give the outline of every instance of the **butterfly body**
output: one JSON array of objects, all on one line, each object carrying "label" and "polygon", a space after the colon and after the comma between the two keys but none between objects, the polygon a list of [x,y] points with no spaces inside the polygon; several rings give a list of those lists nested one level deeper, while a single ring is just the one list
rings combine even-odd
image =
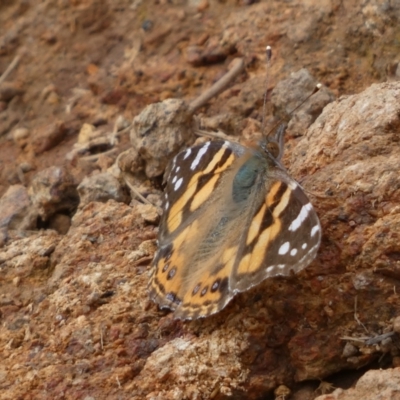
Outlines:
[{"label": "butterfly body", "polygon": [[247,290],[267,278],[279,275],[287,275],[305,268],[314,258],[319,247],[321,231],[318,217],[303,190],[288,174],[275,157],[265,147],[258,144],[246,147],[233,141],[210,141],[183,151],[174,158],[167,169],[165,176],[166,184],[163,203],[164,212],[160,225],[157,250],[153,262],[153,272],[149,287],[151,298],[163,308],[175,309],[175,317],[183,319],[193,319],[210,315],[224,308],[236,293]]}]

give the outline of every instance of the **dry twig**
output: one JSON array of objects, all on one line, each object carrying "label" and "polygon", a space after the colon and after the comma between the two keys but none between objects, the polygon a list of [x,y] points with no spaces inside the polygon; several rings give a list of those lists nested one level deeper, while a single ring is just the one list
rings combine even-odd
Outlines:
[{"label": "dry twig", "polygon": [[5,81],[8,76],[17,65],[20,60],[21,56],[19,55],[17,55],[10,64],[0,77],[0,86],[4,80]]}]

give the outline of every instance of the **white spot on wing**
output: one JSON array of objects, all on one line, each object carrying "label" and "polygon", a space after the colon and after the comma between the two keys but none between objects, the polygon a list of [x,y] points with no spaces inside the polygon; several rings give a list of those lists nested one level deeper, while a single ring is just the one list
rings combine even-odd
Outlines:
[{"label": "white spot on wing", "polygon": [[302,207],[297,217],[293,220],[288,229],[291,231],[295,231],[301,226],[302,222],[306,219],[309,214],[309,212],[312,208],[312,206],[310,202]]},{"label": "white spot on wing", "polygon": [[303,243],[302,245],[302,249],[305,250],[307,247],[308,246],[307,243]]},{"label": "white spot on wing", "polygon": [[289,242],[285,242],[285,243],[281,245],[278,251],[278,252],[280,255],[284,255],[288,252],[290,247],[290,243]]},{"label": "white spot on wing", "polygon": [[176,182],[177,178],[176,174],[171,181],[173,184]]},{"label": "white spot on wing", "polygon": [[298,252],[296,248],[292,248],[294,249],[291,249],[290,254],[291,256],[295,256],[297,253]]},{"label": "white spot on wing", "polygon": [[184,160],[190,156],[192,149],[190,148],[188,148],[185,152],[183,159]]},{"label": "white spot on wing", "polygon": [[165,209],[167,210],[169,207],[169,202],[167,201],[164,206]]},{"label": "white spot on wing", "polygon": [[176,173],[179,172],[180,168],[180,166],[177,166],[176,170],[175,171]]},{"label": "white spot on wing", "polygon": [[[312,247],[298,262],[297,264],[302,266],[301,269],[305,267],[307,265],[315,258],[315,254],[319,246],[319,243],[318,243]],[[305,264],[305,265],[301,265],[303,264]]]},{"label": "white spot on wing", "polygon": [[311,232],[311,236],[313,237],[318,231],[319,233],[320,228],[319,225],[315,225],[312,229]]},{"label": "white spot on wing", "polygon": [[190,167],[191,170],[194,170],[198,165],[201,159],[206,152],[210,144],[210,142],[206,142],[204,146],[200,148],[195,158]]},{"label": "white spot on wing", "polygon": [[177,191],[180,187],[183,181],[183,178],[181,178],[175,183],[174,190],[175,191]]},{"label": "white spot on wing", "polygon": [[295,190],[298,186],[297,182],[293,181],[290,181],[288,186],[290,186],[288,187],[292,190]]}]

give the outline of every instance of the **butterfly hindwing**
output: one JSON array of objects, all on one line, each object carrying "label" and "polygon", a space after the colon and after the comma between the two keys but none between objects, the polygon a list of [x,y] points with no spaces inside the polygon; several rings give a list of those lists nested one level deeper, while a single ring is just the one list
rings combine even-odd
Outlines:
[{"label": "butterfly hindwing", "polygon": [[289,177],[286,172],[277,168],[272,171],[267,183],[267,187],[264,204],[257,214],[253,217],[243,249],[232,279],[232,284],[238,292],[244,291],[267,278],[279,275],[285,276],[290,275],[291,271],[297,272],[303,269],[314,259],[320,243],[321,233],[319,221],[315,211],[300,185]]}]

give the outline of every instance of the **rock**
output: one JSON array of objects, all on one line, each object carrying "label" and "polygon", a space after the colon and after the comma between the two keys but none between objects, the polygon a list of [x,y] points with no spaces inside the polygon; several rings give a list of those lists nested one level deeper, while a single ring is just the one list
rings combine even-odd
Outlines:
[{"label": "rock", "polygon": [[93,139],[99,137],[99,132],[97,131],[95,126],[87,123],[84,123],[81,128],[78,137],[77,143],[81,144],[88,143]]},{"label": "rock", "polygon": [[145,172],[148,178],[153,178],[162,175],[170,159],[179,152],[183,145],[187,144],[195,138],[192,129],[192,116],[185,101],[176,99],[169,99],[162,102],[152,104],[146,107],[139,115],[134,118],[131,131],[130,138],[132,146],[136,149],[145,163]]},{"label": "rock", "polygon": [[291,396],[291,390],[287,387],[284,385],[280,385],[274,390],[274,394],[278,400],[279,398],[285,399],[285,397],[287,397]]},{"label": "rock", "polygon": [[393,368],[395,369],[377,370],[372,370],[367,372],[359,379],[354,388],[346,389],[348,390],[338,389],[327,395],[318,396],[315,400],[357,400],[361,399],[366,400],[393,400],[397,399],[400,392],[400,368]]},{"label": "rock", "polygon": [[[64,237],[52,231],[9,233],[0,257],[0,345],[2,360],[0,367],[0,397],[7,399],[41,398],[102,399],[155,399],[208,397],[219,400],[230,398],[247,399],[274,398],[273,391],[281,384],[291,389],[294,400],[297,386],[309,385],[307,392],[296,400],[311,400],[318,381],[295,382],[310,377],[331,380],[325,376],[339,369],[338,380],[366,369],[399,365],[397,333],[390,341],[369,345],[361,338],[390,332],[399,313],[399,252],[394,235],[398,233],[398,165],[394,163],[399,121],[381,93],[381,87],[376,87],[382,109],[361,94],[371,83],[384,81],[387,63],[394,63],[393,76],[398,75],[399,1],[344,2],[340,1],[282,2],[244,0],[210,1],[206,11],[195,12],[201,0],[111,3],[91,0],[42,2],[4,0],[0,7],[0,74],[4,73],[19,54],[21,60],[5,79],[22,83],[26,93],[0,103],[0,133],[1,137],[0,175],[10,167],[15,170],[24,161],[32,162],[39,171],[48,166],[62,163],[83,122],[111,125],[120,112],[130,119],[147,105],[167,97],[192,100],[225,71],[232,55],[224,49],[234,49],[246,62],[246,71],[224,95],[216,97],[200,112],[214,121],[210,125],[223,130],[242,134],[242,117],[260,120],[265,82],[264,46],[270,43],[275,54],[268,73],[267,114],[271,111],[270,94],[277,81],[304,66],[337,95],[359,93],[360,97],[341,98],[342,107],[328,107],[317,129],[304,129],[310,118],[305,114],[287,137],[284,163],[307,191],[323,222],[323,236],[319,258],[300,275],[287,279],[275,279],[238,296],[222,314],[204,320],[182,323],[166,310],[160,310],[148,300],[147,290],[153,249],[143,249],[142,243],[155,243],[156,228],[134,204],[90,202],[72,218],[72,225]],[[67,140],[33,161],[29,144],[41,127],[56,118],[65,122]],[[25,125],[30,131],[25,147],[11,141],[14,128]],[[162,179],[147,180],[137,173],[137,180],[145,197]],[[108,163],[92,161],[106,148],[97,146],[83,155],[93,155],[90,170],[107,167]],[[86,174],[76,157],[66,167],[82,179]],[[43,225],[61,228],[57,220],[71,217],[56,211]],[[121,134],[116,153],[128,148],[127,137]],[[197,68],[192,65],[218,60],[218,56],[226,57],[225,61]],[[191,65],[185,58],[193,44],[197,46]],[[53,81],[54,89],[43,99],[40,92]],[[363,145],[359,132],[373,132]],[[0,181],[2,196],[8,187],[7,178]],[[124,164],[138,170],[134,156]],[[24,177],[29,183],[35,170]],[[94,91],[82,95],[86,86]],[[170,355],[165,362],[158,356]],[[349,116],[351,129],[345,129]],[[358,122],[351,112],[357,110]],[[223,122],[219,116],[230,114]],[[178,346],[181,339],[188,347]]]},{"label": "rock", "polygon": [[22,127],[20,128],[16,128],[12,133],[13,139],[16,144],[17,145],[21,148],[24,148],[26,145],[27,144],[30,133],[30,131],[26,128]]},{"label": "rock", "polygon": [[128,128],[129,126],[130,128],[130,122],[122,115],[118,115],[115,122],[114,127],[115,132],[119,132]]},{"label": "rock", "polygon": [[[71,227],[51,256],[52,274],[47,283],[47,298],[33,307],[35,318],[31,332],[41,332],[40,340],[47,344],[45,358],[40,348],[34,356],[36,378],[45,386],[56,380],[66,386],[70,380],[65,371],[71,366],[81,365],[93,356],[117,368],[129,365],[128,369],[111,373],[106,368],[92,369],[85,384],[116,376],[124,382],[123,390],[133,399],[153,398],[172,399],[177,397],[193,399],[200,396],[222,400],[229,396],[244,397],[251,400],[271,394],[280,384],[290,387],[295,383],[324,378],[343,369],[357,369],[377,360],[384,350],[388,358],[396,345],[387,341],[380,347],[372,341],[350,348],[343,339],[343,332],[355,338],[366,336],[364,329],[354,318],[355,297],[358,317],[367,328],[381,335],[392,328],[393,318],[400,306],[400,300],[393,290],[393,282],[376,273],[384,259],[386,268],[397,266],[391,251],[397,251],[398,242],[390,232],[397,232],[398,194],[396,188],[399,175],[397,129],[400,83],[377,85],[358,95],[345,97],[329,105],[302,138],[288,146],[285,161],[296,178],[307,177],[303,184],[306,190],[331,193],[312,200],[321,220],[324,238],[318,257],[307,269],[293,277],[270,279],[237,296],[223,311],[209,318],[190,322],[174,321],[172,313],[159,309],[149,301],[147,290],[156,229],[146,219],[147,207],[131,206],[110,200],[106,203],[89,202],[73,216]],[[26,314],[14,307],[6,297],[7,305],[3,306],[7,327]],[[5,358],[13,351],[13,362],[20,363],[27,358],[25,352],[14,352],[24,347],[32,349],[35,338],[29,338],[16,349],[5,349]],[[37,271],[41,271],[49,262],[45,255],[37,261]],[[31,383],[22,381],[17,389],[23,394]],[[27,269],[30,260],[21,258],[20,268]],[[1,325],[0,338],[9,336]],[[10,284],[17,291],[24,283],[23,279],[18,285]],[[180,379],[186,384],[174,385]],[[49,351],[58,356],[49,358]]]},{"label": "rock", "polygon": [[21,111],[20,110],[16,111],[11,109],[14,107],[10,107],[11,101],[8,105],[7,109],[5,111],[1,112],[0,113],[0,136],[8,134],[21,119],[22,117]]},{"label": "rock", "polygon": [[[272,93],[271,98],[271,102],[273,106],[273,114],[284,121],[290,119],[287,130],[294,136],[303,135],[306,130],[315,120],[321,113],[324,107],[336,98],[331,91],[324,86],[315,94],[312,96],[301,105],[301,104],[313,91],[318,83],[305,68],[293,74],[288,78],[277,83]],[[300,108],[294,111],[299,105]]]},{"label": "rock", "polygon": [[22,95],[25,91],[20,87],[20,85],[14,82],[3,82],[0,86],[0,101],[10,102],[8,101],[10,101],[16,96]]},{"label": "rock", "polygon": [[26,173],[31,171],[35,168],[34,167],[31,163],[27,162],[23,162],[19,164],[18,167],[23,173]]},{"label": "rock", "polygon": [[393,322],[393,331],[397,333],[398,334],[400,334],[400,316],[399,316],[395,317],[395,318]]},{"label": "rock", "polygon": [[21,185],[11,185],[0,200],[0,229],[13,229],[20,230],[33,229],[36,225],[36,220],[34,215],[32,215],[31,210],[32,206],[28,194],[27,189]]},{"label": "rock", "polygon": [[[167,377],[173,381],[182,381],[186,383],[179,388],[173,386],[164,389],[163,399],[174,399],[178,394],[181,399],[212,398],[213,393],[219,393],[225,396],[230,396],[242,386],[246,380],[247,370],[242,370],[239,353],[245,349],[245,342],[232,326],[228,332],[224,329],[216,331],[197,340],[193,338],[177,338],[170,341],[155,351],[147,358],[146,363],[141,373],[141,379],[134,382],[129,388],[132,392],[134,398],[144,392],[153,397],[158,395],[157,386],[165,381]],[[222,377],[220,382],[215,381],[216,376]]]},{"label": "rock", "polygon": [[136,206],[139,213],[143,219],[147,222],[155,224],[159,221],[159,215],[156,207],[150,204],[137,204]]},{"label": "rock", "polygon": [[208,7],[209,9],[209,1],[207,0],[200,0],[198,3],[197,7],[197,11],[202,12],[204,12]]},{"label": "rock", "polygon": [[[397,253],[400,249],[395,233],[400,225],[398,206],[400,200],[399,193],[395,188],[399,185],[398,142],[398,133],[392,127],[398,122],[397,104],[400,93],[400,83],[393,82],[380,85],[373,85],[365,91],[357,95],[344,97],[326,107],[321,115],[307,132],[306,137],[295,149],[294,162],[291,167],[298,177],[307,175],[307,185],[320,193],[326,193],[333,198],[340,198],[340,206],[336,210],[325,215],[326,222],[340,221],[337,233],[343,243],[343,248],[336,260],[337,265],[346,265],[347,270],[355,271],[368,265],[376,269],[397,269]],[[314,144],[309,147],[309,141],[312,136]],[[370,275],[375,281],[376,273]],[[334,233],[334,240],[339,239]]]},{"label": "rock", "polygon": [[342,356],[346,358],[355,356],[358,352],[358,348],[350,343],[347,342],[343,350]]},{"label": "rock", "polygon": [[71,217],[67,215],[58,213],[56,213],[49,218],[47,227],[54,230],[60,234],[65,235],[68,231],[71,225]]},{"label": "rock", "polygon": [[51,149],[57,145],[65,138],[66,132],[64,124],[61,122],[55,122],[37,129],[32,135],[32,146],[35,153],[38,154],[42,153]]},{"label": "rock", "polygon": [[231,47],[222,45],[220,39],[216,37],[211,37],[213,38],[209,38],[205,46],[197,46],[193,45],[188,47],[186,57],[188,63],[194,66],[200,66],[213,64],[221,62],[225,60],[228,56],[234,52],[234,49]]},{"label": "rock", "polygon": [[[315,387],[310,383],[308,384],[302,384],[302,387],[301,387],[293,392],[291,397],[288,399],[293,400],[314,400],[316,395],[315,392]],[[278,399],[274,399],[276,400],[280,400],[279,397]]]},{"label": "rock", "polygon": [[132,147],[119,154],[116,163],[122,172],[134,175],[138,175],[143,172],[144,168],[144,163],[138,152],[135,148]]},{"label": "rock", "polygon": [[106,202],[111,199],[120,202],[129,203],[129,196],[126,190],[116,177],[107,172],[106,172],[93,175],[89,177],[85,177],[79,185],[77,189],[80,197],[80,207],[84,206],[93,201],[100,202]]},{"label": "rock", "polygon": [[[0,315],[2,315],[2,326],[0,329],[0,340],[2,343],[2,351],[7,351],[3,341],[9,342],[17,334],[23,333],[22,338],[22,345],[33,340],[29,327],[31,316],[24,313],[32,313],[32,309],[38,305],[46,297],[44,286],[48,278],[48,268],[50,265],[50,257],[61,237],[54,232],[49,231],[33,232],[30,236],[23,238],[15,238],[4,246],[0,251],[0,262],[2,274],[2,294],[0,304]],[[12,379],[12,373],[6,379]]]},{"label": "rock", "polygon": [[65,168],[53,166],[39,172],[33,178],[28,191],[31,201],[42,221],[47,221],[55,214],[60,213],[70,215],[74,213],[79,203],[79,196],[77,190],[77,185],[72,175]]},{"label": "rock", "polygon": [[[146,258],[148,259],[148,257],[152,258],[153,255],[156,249],[156,248],[155,244],[153,240],[143,241],[139,246],[138,249],[131,252],[130,253],[128,257],[130,261],[135,262],[136,262],[141,259]],[[140,212],[136,205],[135,209],[136,209]]]}]

